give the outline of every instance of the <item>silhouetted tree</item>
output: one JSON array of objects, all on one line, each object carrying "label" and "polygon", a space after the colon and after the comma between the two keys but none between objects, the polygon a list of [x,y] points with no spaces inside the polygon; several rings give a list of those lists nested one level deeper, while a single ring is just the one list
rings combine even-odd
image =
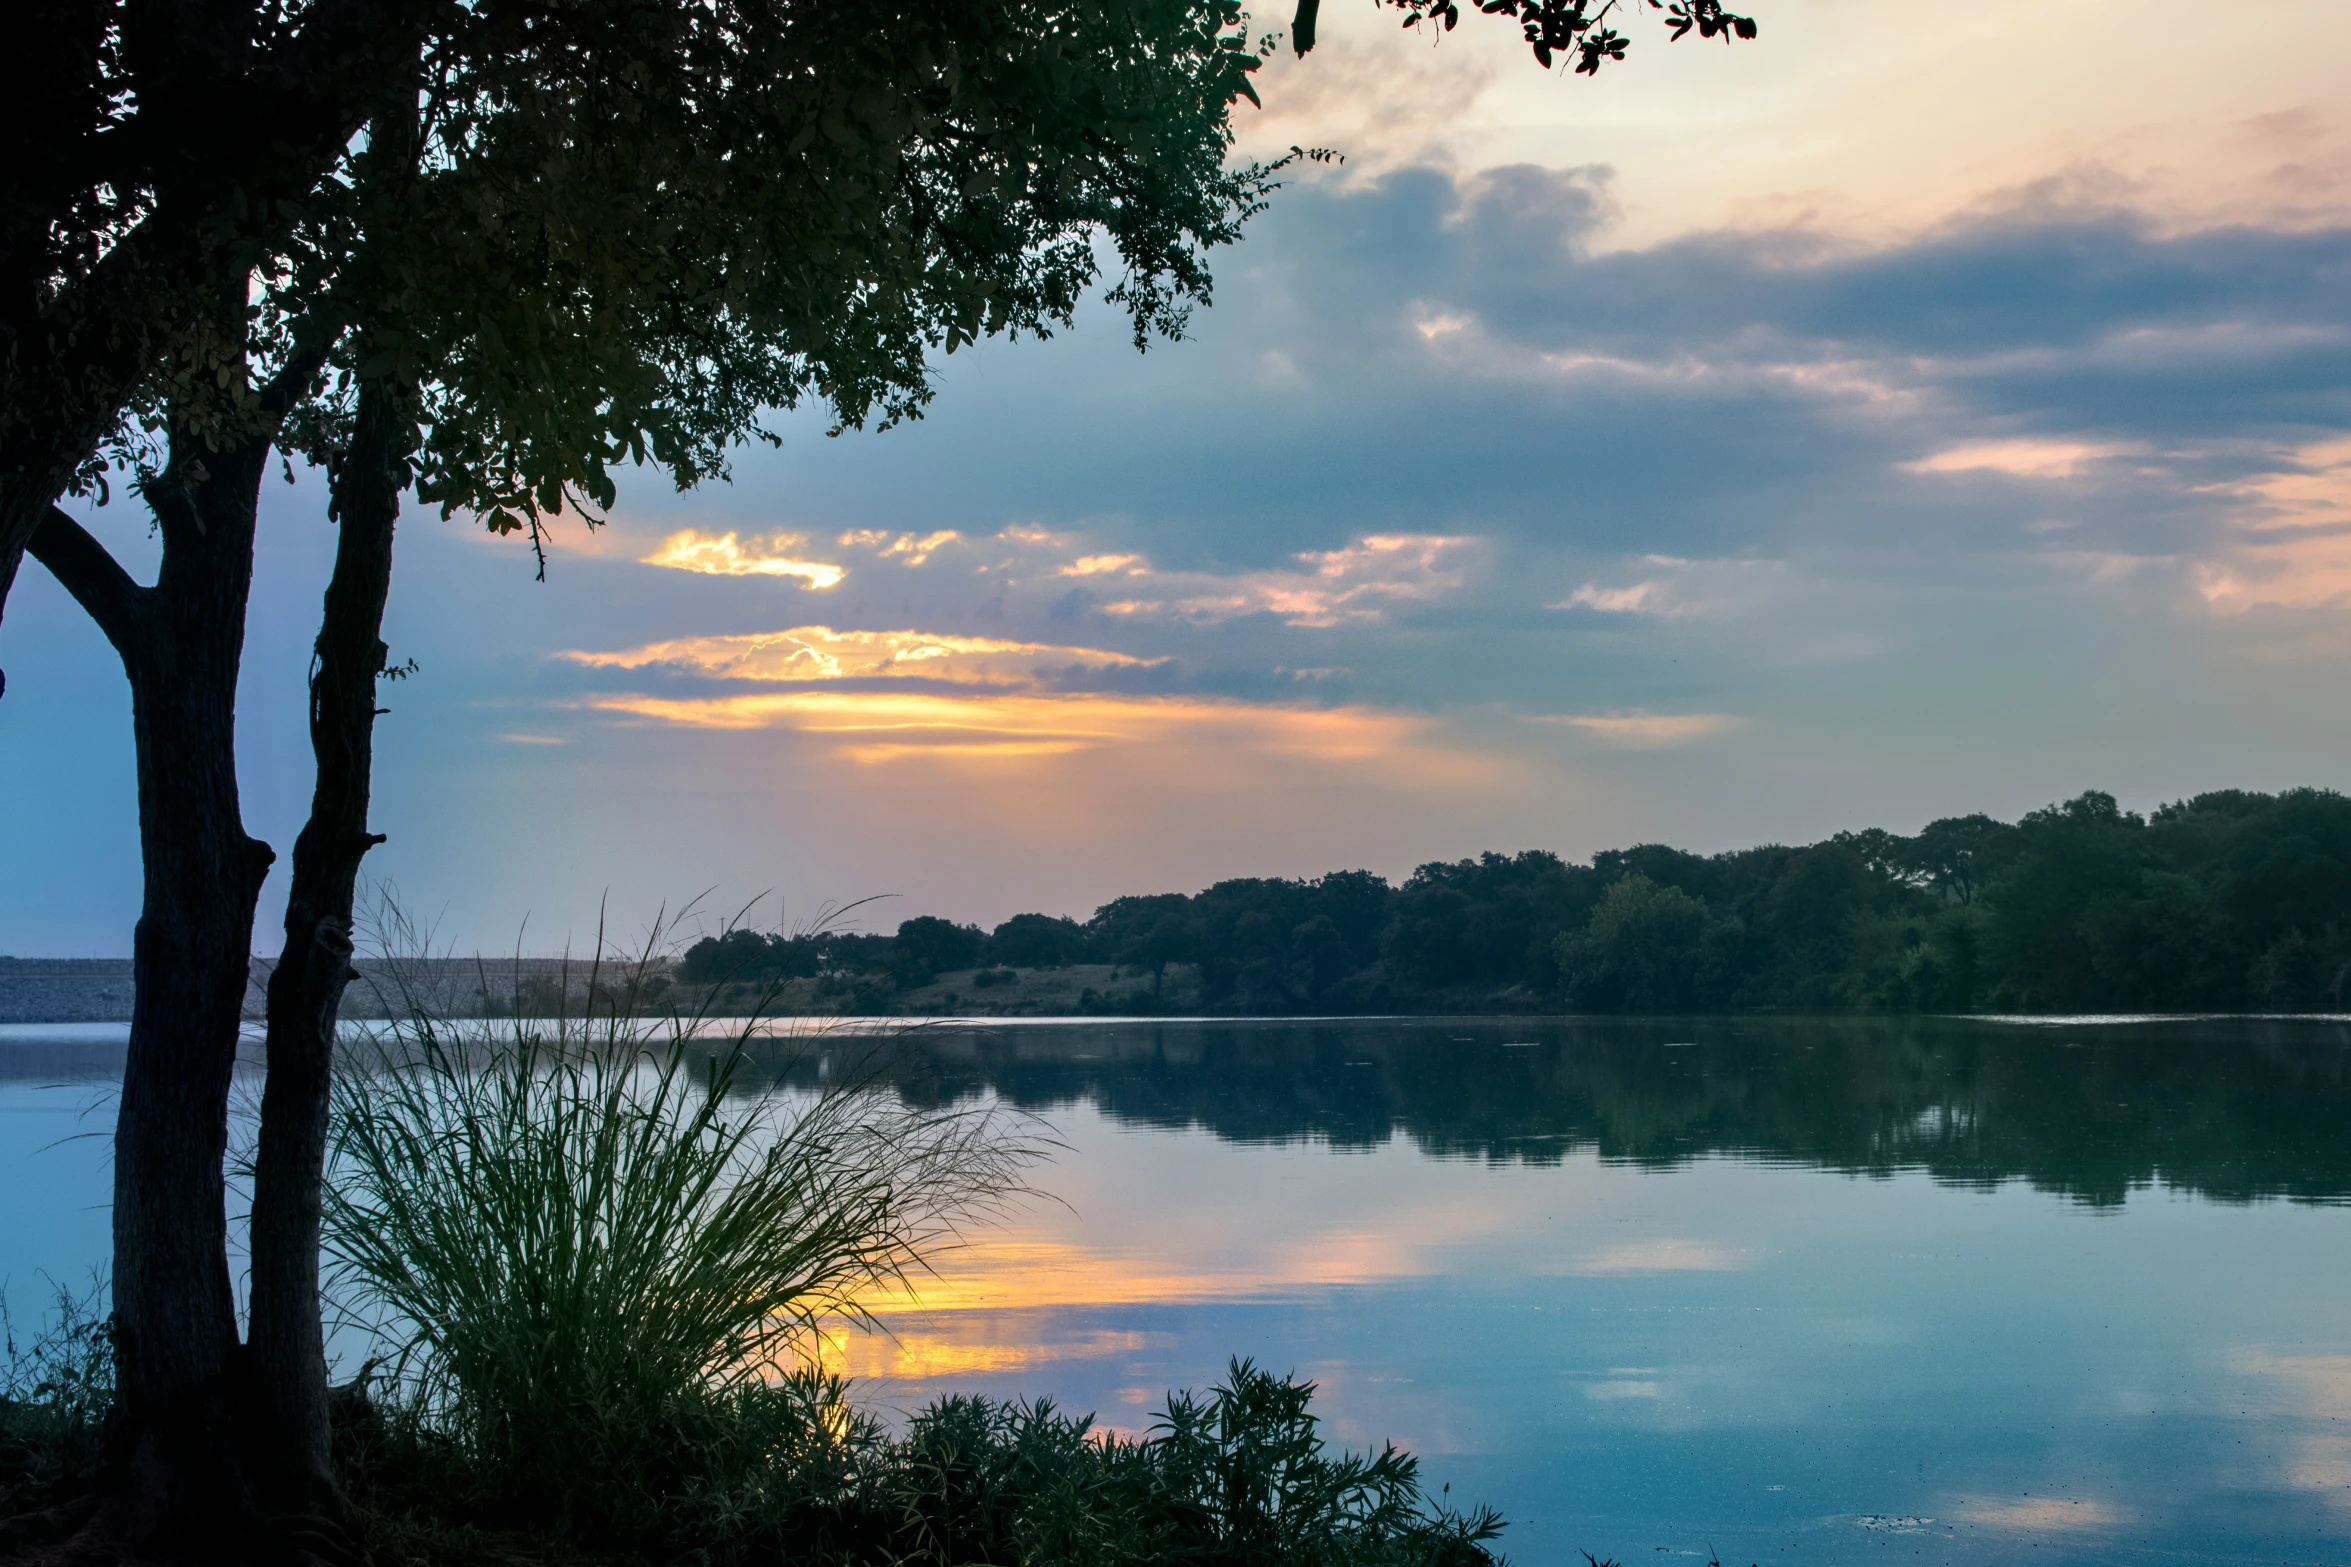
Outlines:
[{"label": "silhouetted tree", "polygon": [[1018,967],[1050,967],[1085,961],[1090,953],[1087,929],[1068,917],[1053,917],[1038,913],[1018,914],[999,924],[987,938],[988,961]]},{"label": "silhouetted tree", "polygon": [[939,973],[977,965],[986,938],[976,926],[961,925],[933,916],[922,916],[902,922],[896,930],[894,964],[902,983],[925,983]]},{"label": "silhouetted tree", "polygon": [[[612,464],[652,463],[684,485],[716,473],[766,409],[817,396],[847,425],[919,409],[929,351],[1065,321],[1107,247],[1138,339],[1176,330],[1209,283],[1202,257],[1261,203],[1272,169],[1226,167],[1230,106],[1258,62],[1235,0],[820,5],[770,0],[689,7],[597,0],[571,7],[225,3],[189,9],[82,0],[37,8],[8,107],[0,257],[0,608],[28,547],[94,617],[123,660],[134,694],[146,889],[136,949],[140,991],[117,1131],[115,1278],[122,1478],[95,1530],[131,1547],[251,1539],[266,1516],[335,1510],[316,1308],[316,1219],[332,1021],[348,971],[350,890],[369,844],[367,787],[392,529],[402,488],[537,542],[548,516],[613,500]],[[343,532],[310,689],[318,787],[296,851],[285,960],[271,995],[249,1353],[241,1353],[224,1249],[225,1103],[256,898],[272,852],[243,830],[234,774],[233,708],[261,471],[288,442],[327,465]],[[128,463],[164,541],[157,583],[137,585],[55,501],[103,486],[108,461]],[[1603,18],[1552,0],[1497,0],[1545,66],[1564,50],[1587,72],[1625,51]],[[1711,0],[1671,8],[1673,35],[1753,36]],[[1297,17],[1296,47],[1312,45],[1313,6]],[[1404,7],[1451,28],[1455,7]]]}]

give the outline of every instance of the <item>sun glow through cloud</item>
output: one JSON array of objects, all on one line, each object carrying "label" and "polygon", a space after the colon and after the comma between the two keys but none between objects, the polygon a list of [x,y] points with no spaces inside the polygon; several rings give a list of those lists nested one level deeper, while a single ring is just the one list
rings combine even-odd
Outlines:
[{"label": "sun glow through cloud", "polygon": [[888,530],[854,530],[840,534],[837,543],[843,548],[869,548],[884,559],[897,559],[909,567],[921,567],[942,547],[964,541],[964,535],[956,530],[937,530],[921,536],[910,533],[891,534]]},{"label": "sun glow through cloud", "polygon": [[1077,577],[1106,574],[1134,568],[1141,557],[1133,554],[1106,554],[1084,556],[1060,568],[1059,575]]},{"label": "sun glow through cloud", "polygon": [[846,577],[846,569],[836,564],[800,559],[788,552],[804,547],[807,541],[802,535],[778,534],[743,545],[735,532],[709,536],[689,528],[669,535],[655,552],[642,558],[642,564],[709,575],[764,575],[799,579],[810,589],[822,591],[836,586]]},{"label": "sun glow through cloud", "polygon": [[1365,707],[1102,689],[1105,683],[1161,669],[1169,662],[1092,647],[897,630],[850,631],[805,625],[777,632],[675,639],[621,651],[569,651],[560,657],[588,669],[663,680],[715,680],[758,688],[718,693],[638,689],[595,691],[568,705],[613,717],[708,731],[780,730],[822,738],[840,758],[862,766],[921,759],[975,765],[1020,764],[1109,748],[1167,753],[1169,768],[1184,772],[1210,756],[1282,759],[1312,766],[1391,762],[1417,787],[1492,778],[1493,760],[1435,740],[1439,721],[1424,715]]},{"label": "sun glow through cloud", "polygon": [[866,764],[916,757],[968,760],[1039,757],[1112,746],[1150,744],[1242,749],[1333,764],[1367,761],[1413,749],[1428,720],[1358,708],[1303,708],[1200,698],[1127,697],[1095,694],[966,694],[884,690],[880,691],[785,691],[702,698],[668,698],[637,694],[605,694],[588,699],[592,709],[692,728],[745,730],[779,728],[836,738],[845,757]]},{"label": "sun glow through cloud", "polygon": [[828,681],[857,678],[915,678],[935,682],[1023,686],[1036,683],[1042,672],[1144,669],[1163,662],[1095,648],[930,633],[916,630],[842,631],[814,624],[772,632],[673,639],[619,652],[570,651],[561,656],[583,666],[634,671],[665,667],[710,678],[770,682]]}]

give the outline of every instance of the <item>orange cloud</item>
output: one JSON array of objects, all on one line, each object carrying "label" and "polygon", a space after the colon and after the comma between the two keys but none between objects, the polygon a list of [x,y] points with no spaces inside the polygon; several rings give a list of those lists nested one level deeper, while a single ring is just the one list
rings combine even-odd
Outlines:
[{"label": "orange cloud", "polygon": [[[1304,61],[1280,51],[1255,78],[1265,106],[1238,119],[1243,155],[1276,157],[1293,145],[1346,147],[1346,165],[1308,177],[1357,186],[1414,163],[1464,172],[1520,163],[1583,169],[1604,198],[1611,184],[1639,199],[1601,205],[1608,224],[1585,242],[1599,248],[1641,247],[1694,232],[1800,226],[1851,243],[1883,243],[1931,230],[1984,206],[2060,199],[2140,210],[2167,228],[2225,223],[2331,227],[2351,212],[2351,141],[2339,103],[2344,54],[2325,0],[2292,0],[2264,14],[2274,25],[2230,40],[2227,70],[2173,44],[2209,18],[2192,0],[2149,0],[2142,28],[2119,35],[2102,8],[1988,0],[1940,18],[1929,40],[1908,8],[1834,0],[1770,12],[1762,48],[1783,68],[1760,69],[1746,50],[1669,50],[1650,28],[1632,29],[1639,66],[1563,92],[1557,76],[1532,67],[1516,29],[1473,20],[1417,48],[1371,7],[1324,9],[1321,41]],[[1418,105],[1416,114],[1380,113],[1394,102]]]},{"label": "orange cloud", "polygon": [[2235,612],[2266,606],[2307,608],[2334,603],[2351,594],[2351,436],[2311,444],[2295,452],[2286,468],[2232,488],[2247,504],[2235,545],[2222,558],[2201,564],[2195,572],[2196,587],[2206,604],[2216,611]]},{"label": "orange cloud", "polygon": [[1143,574],[1147,568],[1137,568],[1136,564],[1142,557],[1131,554],[1102,554],[1082,557],[1060,568],[1059,575],[1077,577],[1105,574],[1124,570],[1137,575]]},{"label": "orange cloud", "polygon": [[1362,708],[1057,689],[1069,676],[1151,668],[1166,662],[1095,648],[905,631],[842,631],[805,625],[780,632],[678,639],[615,652],[575,651],[559,655],[587,667],[623,671],[666,670],[769,687],[718,695],[674,696],[642,691],[603,692],[582,700],[592,710],[701,730],[784,730],[829,738],[840,757],[867,766],[925,759],[984,766],[1108,749],[1178,748],[1189,757],[1217,754],[1231,761],[1245,755],[1343,765],[1379,761],[1414,788],[1492,779],[1496,762],[1429,743],[1433,717]]},{"label": "orange cloud", "polygon": [[831,589],[844,579],[847,571],[837,564],[798,559],[788,553],[805,545],[804,535],[778,534],[743,545],[735,532],[709,536],[690,529],[669,535],[655,552],[642,558],[642,564],[712,575],[764,575],[798,578],[813,590]]},{"label": "orange cloud", "polygon": [[936,634],[912,630],[840,631],[819,624],[766,633],[682,638],[617,652],[570,651],[560,656],[587,666],[635,670],[667,666],[718,679],[797,682],[879,677],[911,677],[956,683],[1025,685],[1033,682],[1040,668],[1100,670],[1149,667],[1165,660],[1149,660],[1102,649]]},{"label": "orange cloud", "polygon": [[910,567],[920,567],[939,549],[948,544],[962,542],[964,536],[957,530],[940,530],[920,536],[909,533],[892,534],[886,530],[857,530],[842,533],[836,541],[841,547],[868,547],[884,558],[897,558]]},{"label": "orange cloud", "polygon": [[1902,471],[1923,474],[1949,474],[1973,472],[1995,472],[2012,476],[2047,479],[2069,478],[2090,464],[2130,453],[2134,448],[2115,444],[2057,440],[2012,439],[1966,442],[1926,458],[1899,465]]},{"label": "orange cloud", "polygon": [[1108,746],[1154,743],[1209,744],[1329,762],[1358,762],[1402,752],[1428,727],[1425,719],[1358,708],[1310,708],[1248,704],[1214,699],[1032,694],[979,695],[886,690],[765,692],[703,698],[669,698],[629,694],[598,695],[588,703],[596,709],[702,729],[785,729],[844,738],[844,754],[868,764],[926,756],[965,760],[1060,754]]}]

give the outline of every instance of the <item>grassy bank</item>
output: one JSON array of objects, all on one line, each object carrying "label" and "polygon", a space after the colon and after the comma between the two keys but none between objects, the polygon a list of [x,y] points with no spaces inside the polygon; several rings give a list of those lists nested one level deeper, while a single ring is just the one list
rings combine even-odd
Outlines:
[{"label": "grassy bank", "polygon": [[[744,1029],[714,1045],[705,1016],[640,1021],[650,963],[613,970],[603,1010],[482,1027],[439,1022],[421,1008],[381,1034],[339,1075],[324,1229],[337,1309],[372,1333],[381,1359],[336,1396],[336,1454],[354,1542],[381,1565],[546,1562],[742,1564],[1186,1564],[1470,1567],[1488,1561],[1500,1520],[1432,1503],[1409,1454],[1337,1452],[1322,1442],[1310,1386],[1239,1363],[1207,1394],[1172,1393],[1140,1439],[1106,1432],[1047,1403],[945,1397],[893,1432],[857,1408],[850,1389],[805,1364],[813,1328],[910,1279],[1020,1188],[1021,1171],[1044,1150],[1034,1122],[999,1108],[911,1109],[867,1080],[833,1040],[826,1086],[786,1090],[791,1045]],[[9,1346],[0,1402],[0,1514],[24,1519],[0,1548],[37,1544],[71,1528],[101,1480],[112,1340],[93,1297],[61,1300],[46,1331]]]},{"label": "grassy bank", "polygon": [[1471,1567],[1488,1562],[1499,1519],[1430,1506],[1412,1458],[1389,1448],[1371,1456],[1328,1450],[1309,1408],[1313,1388],[1239,1364],[1204,1398],[1173,1394],[1144,1438],[1128,1441],[1042,1403],[942,1398],[893,1434],[853,1408],[841,1384],[807,1373],[764,1385],[688,1396],[647,1433],[635,1461],[582,1474],[562,1491],[516,1495],[512,1475],[412,1409],[350,1404],[339,1436],[346,1484],[367,1518],[366,1543],[379,1563],[453,1564],[527,1559],[623,1563],[820,1564],[1187,1564]]},{"label": "grassy bank", "polygon": [[[942,1398],[895,1434],[854,1408],[841,1382],[806,1372],[758,1383],[690,1385],[634,1432],[606,1429],[602,1458],[552,1484],[412,1398],[350,1386],[336,1396],[336,1467],[351,1505],[350,1541],[381,1567],[510,1567],[521,1564],[885,1567],[964,1564],[1309,1567],[1484,1567],[1501,1521],[1431,1505],[1410,1455],[1334,1453],[1320,1440],[1307,1385],[1239,1364],[1204,1398],[1174,1393],[1144,1438],[1129,1441],[1041,1402]],[[81,1521],[101,1476],[111,1348],[102,1320],[71,1300],[36,1342],[10,1341],[0,1427],[0,1553],[53,1543]]]},{"label": "grassy bank", "polygon": [[1499,1523],[1430,1506],[1408,1454],[1329,1451],[1309,1407],[1313,1389],[1240,1363],[1205,1397],[1175,1392],[1141,1440],[1107,1434],[1046,1404],[945,1398],[893,1434],[856,1409],[845,1386],[806,1368],[800,1355],[820,1319],[860,1316],[877,1287],[901,1286],[1019,1188],[1020,1171],[1043,1151],[1034,1123],[992,1107],[919,1111],[875,1090],[836,1040],[828,1084],[812,1093],[781,1090],[780,1045],[749,1028],[713,1050],[704,1017],[637,1022],[645,966],[623,970],[606,1011],[455,1034],[420,1015],[381,1036],[376,1060],[341,1077],[326,1244],[340,1300],[373,1325],[387,1357],[382,1385],[344,1411],[347,1484],[375,1523],[381,1560],[465,1561],[467,1551],[586,1553],[621,1562],[1478,1564]]}]

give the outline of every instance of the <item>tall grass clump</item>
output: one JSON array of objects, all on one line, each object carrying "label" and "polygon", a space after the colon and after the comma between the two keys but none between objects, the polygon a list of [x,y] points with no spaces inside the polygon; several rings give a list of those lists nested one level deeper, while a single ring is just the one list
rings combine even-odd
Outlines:
[{"label": "tall grass clump", "polygon": [[393,1412],[447,1455],[451,1484],[496,1516],[629,1532],[649,1527],[669,1497],[730,1483],[728,1473],[840,1435],[839,1393],[800,1375],[812,1325],[828,1314],[864,1319],[870,1293],[905,1281],[969,1219],[1009,1195],[1034,1151],[1016,1124],[987,1109],[920,1113],[858,1081],[796,1094],[776,1086],[792,1043],[776,1044],[741,1022],[716,1040],[702,1017],[635,1018],[646,960],[613,977],[591,971],[583,1012],[465,1027],[414,1012],[385,1030],[339,1075],[324,1236],[336,1292],[385,1342]]},{"label": "tall grass clump", "polygon": [[338,1397],[336,1453],[381,1564],[559,1560],[770,1567],[1493,1567],[1494,1513],[1452,1511],[1422,1491],[1415,1460],[1391,1447],[1363,1455],[1326,1448],[1310,1406],[1314,1387],[1237,1362],[1206,1398],[1174,1392],[1148,1432],[1129,1438],[1040,1402],[943,1397],[895,1432],[850,1405],[844,1384],[807,1360],[820,1317],[866,1319],[873,1294],[904,1283],[973,1219],[1016,1192],[1022,1168],[1044,1150],[1031,1122],[989,1110],[918,1111],[879,1091],[880,1074],[852,1070],[813,1090],[777,1086],[813,1046],[854,1056],[859,1037],[841,1031],[772,1044],[751,1022],[639,1015],[671,994],[651,959],[587,966],[576,1010],[569,971],[541,990],[551,1015],[485,1024],[437,1020],[414,989],[339,1075],[324,1225],[336,1297],[378,1333],[389,1365],[378,1394]]},{"label": "tall grass clump", "polygon": [[95,1482],[103,1456],[105,1427],[115,1399],[113,1321],[101,1308],[107,1292],[102,1278],[83,1296],[57,1287],[52,1308],[40,1330],[21,1336],[4,1299],[0,1297],[0,1345],[4,1345],[5,1365],[0,1367],[0,1521],[0,1553],[40,1539],[44,1523],[79,1521],[49,1516],[82,1500]]}]

